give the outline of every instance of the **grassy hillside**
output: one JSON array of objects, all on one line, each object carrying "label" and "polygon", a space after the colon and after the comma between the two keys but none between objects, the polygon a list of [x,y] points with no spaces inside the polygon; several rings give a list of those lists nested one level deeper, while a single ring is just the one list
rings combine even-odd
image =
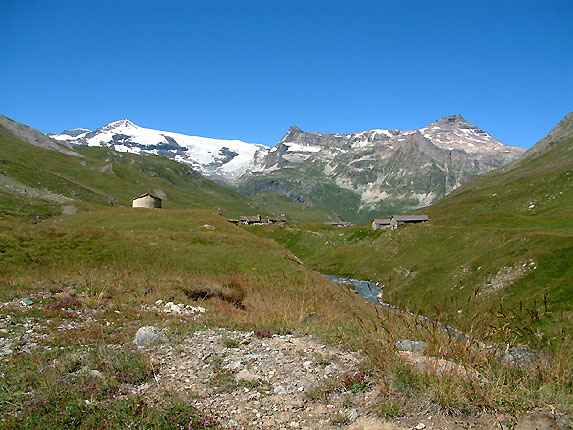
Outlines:
[{"label": "grassy hillside", "polygon": [[[389,418],[412,413],[427,417],[429,409],[440,413],[482,414],[486,411],[514,416],[520,411],[549,406],[570,412],[573,389],[570,348],[573,245],[571,215],[571,141],[549,146],[547,150],[469,184],[471,194],[464,187],[428,211],[431,223],[402,227],[396,231],[371,231],[369,224],[341,229],[313,221],[287,226],[234,226],[225,219],[247,210],[261,213],[260,204],[280,213],[283,202],[273,196],[247,204],[231,191],[205,180],[187,168],[160,157],[141,157],[95,148],[79,148],[80,158],[30,146],[6,133],[0,135],[0,173],[2,192],[0,231],[0,355],[0,428],[114,428],[132,426],[143,428],[218,428],[191,406],[197,393],[168,392],[147,398],[138,389],[154,382],[155,371],[165,363],[153,362],[147,352],[131,344],[138,327],[152,325],[161,328],[175,348],[195,331],[221,326],[262,332],[264,336],[287,333],[310,334],[360,352],[366,357],[353,374],[340,376],[368,381],[359,390],[368,392],[370,413]],[[384,299],[464,329],[477,339],[463,343],[443,333],[438,326],[378,308],[321,276],[317,271],[374,280],[384,285]],[[408,364],[396,350],[397,339],[425,340],[427,360],[439,359],[461,364],[484,376],[478,379]],[[546,354],[532,369],[507,366],[496,349],[481,348],[481,343],[524,343]],[[165,211],[114,206],[128,203],[135,192],[165,192]],[[310,403],[347,393],[335,375],[315,387],[304,387]],[[207,309],[197,318],[162,313],[154,306],[158,299]],[[319,213],[293,209],[292,218],[316,220]],[[88,210],[73,214],[53,216],[69,205]],[[31,215],[44,220],[32,225],[20,220]],[[233,383],[235,375],[230,371],[216,376]],[[506,428],[516,423],[508,417]]]},{"label": "grassy hillside", "polygon": [[62,206],[77,205],[81,208],[90,205],[129,205],[132,198],[149,191],[163,198],[165,208],[191,208],[198,207],[221,208],[224,213],[235,216],[250,210],[243,197],[232,191],[209,181],[185,166],[162,157],[144,157],[131,154],[119,153],[103,148],[77,148],[78,156],[69,155],[29,144],[15,137],[5,129],[0,127],[0,189],[4,196],[0,205],[3,216],[17,216],[20,212],[35,214],[37,208],[43,208],[37,212],[40,217],[61,212]]},{"label": "grassy hillside", "polygon": [[262,215],[270,214],[287,213],[291,221],[320,221],[328,219],[328,213],[295,203],[281,196],[265,195],[251,199],[206,179],[187,166],[159,156],[142,156],[117,152],[104,148],[75,147],[76,156],[30,144],[16,137],[7,129],[0,126],[0,216],[14,218],[25,216],[41,219],[64,212],[88,210],[103,206],[130,206],[132,198],[147,192],[157,195],[163,199],[163,207],[168,209],[201,208],[219,209],[225,216],[236,218],[241,215],[258,213]]},{"label": "grassy hillside", "polygon": [[285,196],[277,194],[264,193],[250,196],[248,198],[254,209],[259,209],[269,211],[275,215],[284,214],[288,214],[288,221],[303,222],[325,222],[337,217],[324,210],[294,202]]},{"label": "grassy hillside", "polygon": [[[15,353],[24,343],[15,344],[8,354],[3,342],[0,388],[0,428],[72,428],[76,422],[79,428],[119,428],[128,420],[147,428],[178,428],[172,420],[188,429],[219,428],[205,423],[198,411],[174,392],[156,401],[139,394],[125,394],[125,385],[153,381],[153,372],[161,363],[150,363],[148,356],[130,345],[139,326],[160,326],[174,344],[204,326],[222,326],[284,334],[291,331],[313,333],[331,341],[359,345],[359,319],[373,319],[372,309],[364,307],[361,299],[300,264],[288,251],[271,240],[259,238],[230,223],[215,211],[203,209],[158,211],[150,209],[110,208],[54,218],[34,225],[0,220],[0,299],[3,315],[2,324],[9,319],[8,327],[0,335],[3,341],[25,334],[18,328],[24,323],[47,334],[37,339],[32,350]],[[206,311],[197,322],[189,317],[170,317],[151,310],[157,299],[206,307]],[[105,379],[94,380],[75,372],[83,366],[92,366],[105,374]],[[30,297],[32,305],[23,308],[19,301]],[[86,398],[95,404],[103,407],[86,407]],[[207,221],[215,230],[201,229]]]},{"label": "grassy hillside", "polygon": [[[348,229],[337,229],[310,224],[288,229],[252,228],[257,234],[275,239],[318,271],[377,281],[384,286],[384,299],[394,304],[416,310],[468,330],[472,329],[482,335],[495,335],[500,340],[525,343],[541,348],[559,344],[564,333],[569,333],[572,324],[573,270],[573,138],[568,137],[542,151],[471,181],[435,205],[417,211],[429,214],[430,220],[428,224],[404,226],[395,231],[371,231],[369,223]],[[551,132],[553,136],[567,134],[566,129],[560,133]]]}]

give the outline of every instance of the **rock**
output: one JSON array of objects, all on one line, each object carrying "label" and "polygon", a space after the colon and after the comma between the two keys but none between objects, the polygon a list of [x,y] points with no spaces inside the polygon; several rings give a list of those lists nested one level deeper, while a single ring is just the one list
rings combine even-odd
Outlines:
[{"label": "rock", "polygon": [[508,347],[503,358],[503,362],[513,367],[528,368],[533,367],[535,363],[542,358],[541,354],[535,351],[531,350],[525,346],[515,346],[513,347]]},{"label": "rock", "polygon": [[105,379],[105,377],[102,373],[97,370],[94,369],[89,371],[89,376],[99,379]]},{"label": "rock", "polygon": [[33,301],[29,299],[22,299],[20,302],[21,305],[25,306],[29,306],[33,304]]},{"label": "rock", "polygon": [[243,363],[239,360],[235,360],[224,367],[230,370],[236,370],[240,368],[242,364]]},{"label": "rock", "polygon": [[137,331],[134,342],[138,346],[147,346],[155,342],[163,339],[164,337],[160,330],[155,327],[151,326],[143,326]]},{"label": "rock", "polygon": [[426,428],[426,425],[424,423],[420,423],[418,424],[413,428],[416,430],[422,430]]},{"label": "rock", "polygon": [[359,415],[357,409],[354,408],[349,410],[346,413],[346,415],[350,421],[350,422],[354,422],[357,420]]},{"label": "rock", "polygon": [[427,345],[427,343],[423,341],[401,340],[400,340],[395,343],[396,347],[399,351],[403,351],[420,352],[424,350]]},{"label": "rock", "polygon": [[277,385],[279,386],[275,387],[273,392],[276,394],[286,394],[286,389],[281,385]]},{"label": "rock", "polygon": [[184,305],[180,304],[178,305],[173,303],[173,302],[169,302],[165,304],[165,310],[166,312],[177,313],[182,313],[184,306]]},{"label": "rock", "polygon": [[211,230],[215,230],[216,228],[214,226],[207,224],[203,225],[202,226],[203,229]]},{"label": "rock", "polygon": [[235,375],[235,382],[237,382],[237,383],[242,380],[245,381],[253,381],[259,379],[258,377],[247,370],[243,369]]}]

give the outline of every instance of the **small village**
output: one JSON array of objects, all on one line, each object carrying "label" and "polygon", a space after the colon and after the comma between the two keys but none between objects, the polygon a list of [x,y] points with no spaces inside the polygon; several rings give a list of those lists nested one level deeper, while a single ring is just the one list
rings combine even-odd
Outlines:
[{"label": "small village", "polygon": [[[387,229],[396,229],[403,224],[414,224],[428,222],[429,220],[428,215],[394,215],[389,218],[374,219],[372,222],[372,230]],[[287,224],[287,214],[283,214],[276,216],[267,216],[266,223],[261,215],[244,215],[237,219],[227,219],[228,222],[238,225],[258,225],[271,224],[283,226]],[[132,199],[132,207],[137,208],[162,208],[162,199],[149,193],[147,193]],[[324,224],[342,228],[352,226],[351,222],[341,221],[324,222]]]}]

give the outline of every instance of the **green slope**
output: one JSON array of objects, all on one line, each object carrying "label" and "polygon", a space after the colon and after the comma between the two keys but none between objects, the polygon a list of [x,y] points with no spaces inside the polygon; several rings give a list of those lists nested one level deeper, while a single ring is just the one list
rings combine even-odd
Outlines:
[{"label": "green slope", "polygon": [[[76,155],[71,155],[30,144],[18,138],[6,128],[0,126],[0,217],[11,217],[32,216],[39,219],[58,214],[64,210],[73,211],[89,209],[99,206],[129,206],[132,198],[149,191],[163,198],[163,207],[169,209],[204,207],[218,209],[226,216],[235,217],[245,214],[254,214],[255,210],[263,214],[271,214],[260,204],[254,205],[245,197],[230,189],[207,180],[187,166],[159,156],[142,156],[117,152],[103,148],[75,147]],[[280,206],[275,204],[274,209],[290,209],[286,212],[299,210],[294,204]]]},{"label": "green slope", "polygon": [[[291,221],[324,221],[328,219],[328,212],[306,207],[279,196],[267,195],[252,199],[205,178],[187,166],[160,156],[143,156],[117,152],[105,148],[75,147],[76,156],[30,144],[15,136],[13,132],[0,124],[0,217],[12,217],[31,216],[37,220],[64,212],[92,209],[102,206],[130,206],[132,198],[147,192],[155,194],[163,199],[163,207],[167,209],[200,208],[218,209],[224,216],[236,218],[242,215],[287,213]],[[36,138],[50,139],[33,130],[14,122]]]},{"label": "green slope", "polygon": [[502,338],[510,335],[512,341],[551,344],[556,343],[564,330],[569,330],[573,321],[570,299],[573,295],[573,139],[570,134],[570,114],[550,135],[560,143],[546,146],[542,151],[534,150],[519,161],[477,178],[463,186],[436,204],[417,212],[429,214],[430,222],[426,224],[405,226],[395,231],[371,231],[369,223],[348,229],[335,229],[309,224],[290,229],[252,228],[256,233],[273,238],[290,249],[301,259],[320,271],[376,281],[384,286],[384,299],[394,304],[415,309],[466,329],[481,330],[482,334],[493,333]]}]

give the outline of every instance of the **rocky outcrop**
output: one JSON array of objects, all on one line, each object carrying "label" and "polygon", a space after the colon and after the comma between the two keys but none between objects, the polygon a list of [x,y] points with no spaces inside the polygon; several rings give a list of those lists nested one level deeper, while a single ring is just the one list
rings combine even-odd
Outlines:
[{"label": "rocky outcrop", "polygon": [[47,136],[35,129],[22,124],[0,114],[0,128],[3,128],[18,138],[31,144],[44,148],[59,151],[71,155],[79,155],[73,150],[73,146],[66,142],[59,142]]},{"label": "rocky outcrop", "polygon": [[[250,195],[271,190],[312,203],[317,207],[341,214],[339,206],[343,200],[354,222],[362,221],[374,214],[383,215],[429,205],[474,177],[492,170],[520,157],[524,149],[506,146],[484,131],[466,121],[460,114],[443,118],[419,130],[400,131],[395,129],[383,130],[370,130],[350,135],[338,134],[305,133],[297,127],[291,127],[281,141],[265,154],[258,154],[251,165],[238,181],[239,189]],[[336,189],[346,191],[346,198],[325,199],[325,193],[336,193]]]}]

